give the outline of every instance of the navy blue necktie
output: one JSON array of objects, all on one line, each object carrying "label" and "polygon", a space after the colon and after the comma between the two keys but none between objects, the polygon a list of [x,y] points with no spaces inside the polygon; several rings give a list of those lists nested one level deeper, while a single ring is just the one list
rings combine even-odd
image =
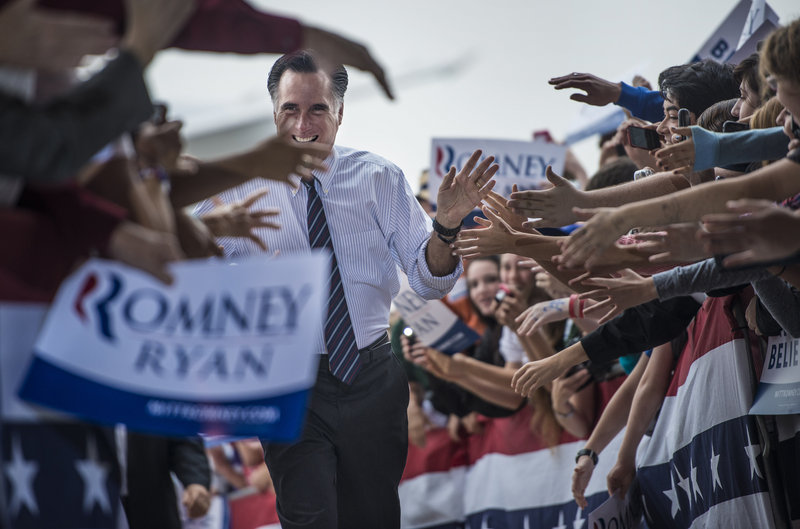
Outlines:
[{"label": "navy blue necktie", "polygon": [[353,328],[348,309],[337,261],[322,202],[312,183],[304,182],[308,190],[307,208],[309,241],[311,248],[328,248],[331,253],[331,271],[329,279],[330,291],[328,303],[328,312],[324,330],[325,343],[327,351],[330,371],[336,378],[347,384],[352,383],[361,366],[359,355]]}]

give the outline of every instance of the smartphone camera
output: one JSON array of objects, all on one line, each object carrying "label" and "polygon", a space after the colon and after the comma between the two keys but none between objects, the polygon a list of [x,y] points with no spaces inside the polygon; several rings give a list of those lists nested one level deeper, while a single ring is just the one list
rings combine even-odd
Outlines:
[{"label": "smartphone camera", "polygon": [[495,295],[495,300],[499,303],[501,303],[510,292],[510,290],[508,286],[507,285],[501,284],[498,290]]},{"label": "smartphone camera", "polygon": [[725,133],[740,132],[738,131],[748,130],[749,128],[748,124],[744,123],[741,123],[737,121],[728,120],[723,123],[722,132]]},{"label": "smartphone camera", "polygon": [[649,150],[657,149],[661,147],[661,142],[659,134],[655,130],[643,128],[642,127],[630,126],[627,130],[629,144],[633,147]]},{"label": "smartphone camera", "polygon": [[417,337],[414,331],[411,327],[407,326],[403,329],[403,334],[406,338],[408,342],[409,346],[413,346],[417,341]]}]

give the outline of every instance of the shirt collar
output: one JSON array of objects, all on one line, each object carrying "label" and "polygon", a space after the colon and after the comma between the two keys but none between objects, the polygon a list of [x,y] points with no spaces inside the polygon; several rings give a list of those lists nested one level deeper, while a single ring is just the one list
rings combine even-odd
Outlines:
[{"label": "shirt collar", "polygon": [[[331,188],[334,175],[336,172],[336,167],[339,156],[335,145],[328,156],[322,163],[329,169],[325,172],[316,170],[312,171],[312,175],[319,184],[317,189],[326,195],[327,195]],[[292,181],[293,182],[297,183],[298,187],[292,190],[292,195],[295,196],[298,191],[301,184],[301,179],[295,175],[291,175]]]}]

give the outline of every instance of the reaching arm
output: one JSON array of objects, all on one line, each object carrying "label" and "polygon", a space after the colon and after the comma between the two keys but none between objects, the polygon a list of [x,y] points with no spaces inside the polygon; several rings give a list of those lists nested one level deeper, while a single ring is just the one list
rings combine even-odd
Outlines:
[{"label": "reaching arm", "polygon": [[680,174],[673,172],[657,173],[649,177],[606,188],[589,191],[582,191],[574,188],[570,182],[554,173],[549,166],[545,175],[554,186],[548,189],[512,192],[508,204],[515,213],[529,217],[541,217],[541,220],[526,223],[528,227],[562,226],[576,222],[578,218],[572,211],[573,207],[585,208],[604,207],[612,207],[660,196],[688,187],[688,181]]},{"label": "reaching arm", "polygon": [[618,454],[616,466],[609,473],[607,481],[610,495],[618,491],[624,496],[635,474],[635,458],[636,450],[643,436],[662,404],[670,379],[670,372],[673,358],[671,344],[665,344],[654,349],[645,370],[640,383],[636,390],[629,414],[624,438]]},{"label": "reaching arm", "polygon": [[274,135],[251,150],[208,162],[188,163],[170,174],[171,186],[170,198],[174,207],[181,208],[211,197],[228,189],[240,185],[253,178],[259,177],[279,182],[290,183],[290,175],[294,174],[304,178],[311,177],[311,170],[326,170],[321,160],[325,158],[331,148],[327,146],[309,144],[305,145],[292,144]]},{"label": "reaching arm", "polygon": [[[634,369],[614,394],[606,406],[584,447],[600,454],[611,441],[622,429],[626,424],[634,395],[649,360],[649,355],[642,354]],[[588,504],[584,495],[585,491],[594,469],[594,463],[588,455],[583,455],[577,460],[572,479],[572,492],[577,504],[582,508],[586,508]]]},{"label": "reaching arm", "polygon": [[502,367],[486,363],[460,353],[455,354],[451,357],[430,348],[426,348],[427,362],[424,366],[436,376],[454,383],[460,386],[481,398],[493,404],[513,410],[519,408],[524,400],[510,388],[510,382],[517,364],[509,365]]},{"label": "reaching arm", "polygon": [[800,192],[800,165],[785,158],[743,177],[715,182],[709,182],[665,196],[625,205],[618,208],[586,212],[590,220],[571,235],[564,248],[561,260],[566,267],[590,265],[614,242],[619,235],[637,226],[665,225],[700,220],[704,214],[724,212],[728,201],[744,197],[766,199],[775,201],[784,199]]}]

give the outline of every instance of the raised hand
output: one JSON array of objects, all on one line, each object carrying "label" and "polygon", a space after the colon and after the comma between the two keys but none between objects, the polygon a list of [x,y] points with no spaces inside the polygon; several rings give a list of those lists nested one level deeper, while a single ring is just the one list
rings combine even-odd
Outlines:
[{"label": "raised hand", "polygon": [[728,202],[727,206],[731,213],[713,214],[707,215],[702,218],[706,231],[697,233],[710,254],[731,254],[723,259],[723,266],[734,267],[782,259],[790,256],[800,250],[800,241],[797,236],[800,225],[800,217],[797,213],[764,200],[743,199]]},{"label": "raised hand", "polygon": [[482,154],[482,150],[476,150],[457,174],[455,167],[451,167],[443,179],[438,191],[436,220],[443,226],[447,228],[453,228],[460,225],[463,218],[479,205],[492,189],[495,183],[492,177],[500,167],[494,163],[494,157],[490,156],[478,163]]},{"label": "raised hand", "polygon": [[575,72],[564,76],[552,78],[547,82],[557,90],[572,88],[582,90],[586,94],[573,93],[569,99],[595,106],[604,106],[608,104],[617,102],[621,93],[621,83],[614,83],[587,73],[579,73]]},{"label": "raised hand", "polygon": [[267,251],[267,245],[255,234],[254,230],[261,228],[279,229],[280,225],[267,219],[279,214],[278,210],[274,208],[259,210],[249,210],[255,203],[269,192],[267,187],[252,193],[239,202],[228,204],[224,204],[219,197],[212,198],[216,207],[203,216],[202,220],[215,237],[241,237],[249,239],[263,250]]},{"label": "raised hand", "polygon": [[585,193],[577,189],[566,179],[558,175],[548,166],[546,170],[546,177],[553,187],[544,190],[513,191],[507,204],[515,214],[529,218],[540,218],[540,220],[527,222],[524,227],[555,227],[564,226],[575,222],[578,218],[573,214],[572,207],[582,205],[582,199]]},{"label": "raised hand", "polygon": [[583,284],[597,286],[602,288],[580,294],[580,298],[602,299],[600,302],[584,309],[584,315],[593,318],[598,318],[598,324],[602,325],[627,309],[657,298],[658,295],[652,278],[644,278],[628,268],[620,272],[620,276],[616,278],[591,278],[583,281]]}]

